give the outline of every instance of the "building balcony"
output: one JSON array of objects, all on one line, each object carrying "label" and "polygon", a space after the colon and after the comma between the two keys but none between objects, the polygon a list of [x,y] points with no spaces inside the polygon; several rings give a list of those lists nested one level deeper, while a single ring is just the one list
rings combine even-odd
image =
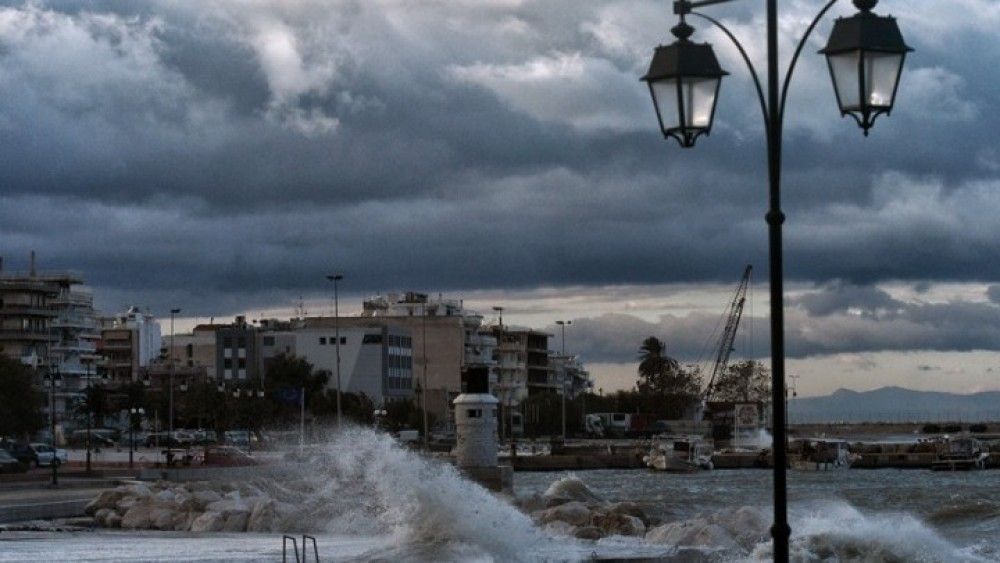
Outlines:
[{"label": "building balcony", "polygon": [[0,317],[56,317],[59,313],[45,307],[13,304],[7,304],[0,308]]},{"label": "building balcony", "polygon": [[57,339],[49,329],[0,329],[0,340],[11,341],[11,340],[20,341],[53,341]]}]

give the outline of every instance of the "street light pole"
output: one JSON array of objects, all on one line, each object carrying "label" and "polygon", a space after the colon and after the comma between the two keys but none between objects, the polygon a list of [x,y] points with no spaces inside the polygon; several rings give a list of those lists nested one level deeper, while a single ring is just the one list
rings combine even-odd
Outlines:
[{"label": "street light pole", "polygon": [[181,312],[181,308],[175,308],[170,310],[170,347],[168,356],[170,365],[169,376],[169,432],[167,441],[168,445],[173,443],[174,439],[174,372],[175,368],[174,363],[174,322],[175,316]]},{"label": "street light pole", "polygon": [[341,364],[340,347],[339,320],[339,299],[338,282],[343,279],[343,275],[338,273],[326,276],[328,280],[333,282],[334,286],[334,299],[335,309],[334,313],[335,335],[335,353],[336,379],[337,385],[336,394],[337,416],[337,424],[338,430],[342,430],[342,411],[341,394],[342,390],[341,383],[341,372],[340,368]]},{"label": "street light pole", "polygon": [[58,466],[56,453],[57,451],[56,428],[56,389],[60,375],[57,368],[53,368],[50,361],[49,373],[50,387],[50,423],[51,439],[54,456],[51,464],[51,485],[54,487],[58,486]]},{"label": "street light pole", "polygon": [[[806,29],[792,56],[783,81],[779,81],[777,0],[766,1],[767,94],[746,51],[730,30],[720,22],[693,9],[734,0],[674,0],[674,11],[681,21],[671,30],[678,40],[670,45],[657,47],[647,74],[641,79],[648,84],[661,130],[665,137],[677,140],[682,147],[692,147],[700,136],[710,134],[721,79],[727,74],[719,65],[710,45],[693,43],[688,39],[695,30],[685,20],[687,15],[697,16],[715,25],[736,47],[751,74],[765,122],[769,187],[767,213],[769,257],[772,384],[772,419],[774,467],[774,524],[772,528],[775,561],[788,561],[790,529],[787,520],[786,465],[785,349],[784,343],[782,226],[784,222],[780,196],[783,115],[790,81],[800,54],[815,26],[838,0],[828,0]],[[852,17],[837,19],[827,45],[820,53],[826,56],[842,116],[852,116],[867,136],[877,116],[891,113],[906,53],[913,50],[905,44],[894,18],[871,13],[878,0],[852,0],[859,12]]]},{"label": "street light pole", "polygon": [[561,346],[561,353],[563,365],[563,372],[561,377],[562,397],[561,405],[562,421],[562,440],[566,441],[566,377],[568,370],[568,359],[566,355],[565,336],[566,326],[572,324],[572,321],[557,320],[556,324],[560,326],[562,339]]},{"label": "street light pole", "polygon": [[91,440],[92,424],[93,395],[91,389],[91,379],[90,362],[87,360],[86,379],[87,377],[86,390],[87,422],[86,447],[85,470],[88,475],[91,471],[91,456],[92,444]]},{"label": "street light pole", "polygon": [[491,308],[498,313],[498,341],[497,345],[498,355],[499,384],[507,398],[507,404],[503,404],[503,412],[501,414],[501,420],[498,421],[501,432],[501,438],[505,437],[509,438],[513,433],[512,422],[509,428],[503,422],[503,416],[507,415],[508,420],[513,421],[509,412],[511,409],[511,400],[510,389],[512,386],[510,380],[504,385],[503,378],[504,367],[502,367],[504,358],[503,353],[503,324],[502,313],[505,307],[499,306],[495,306]]},{"label": "street light pole", "polygon": [[428,365],[427,350],[427,304],[425,299],[423,308],[422,323],[422,383],[423,389],[421,395],[421,406],[423,418],[423,437],[425,451],[429,451],[429,424],[427,408],[427,395],[428,391],[427,380],[427,369]]}]

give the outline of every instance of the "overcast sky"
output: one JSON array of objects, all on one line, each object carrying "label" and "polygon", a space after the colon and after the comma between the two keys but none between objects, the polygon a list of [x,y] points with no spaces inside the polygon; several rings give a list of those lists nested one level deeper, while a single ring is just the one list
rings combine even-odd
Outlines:
[{"label": "overcast sky", "polygon": [[[752,317],[736,355],[761,356],[767,353],[766,190],[761,122],[755,96],[737,54],[720,34],[700,25],[696,39],[712,41],[726,70],[714,131],[689,151],[661,139],[641,77],[656,43],[668,42],[675,19],[666,0],[435,0],[71,1],[0,2],[0,249],[8,269],[26,269],[28,251],[37,249],[41,268],[81,270],[106,313],[135,303],[161,313],[179,305],[192,320],[248,312],[289,312],[300,296],[320,309],[330,293],[323,275],[343,271],[346,309],[357,310],[362,295],[410,288],[453,295],[481,308],[507,303],[512,321],[550,329],[555,319],[574,319],[569,339],[608,388],[630,386],[638,342],[656,334],[684,361],[698,361],[746,262],[756,266]],[[833,20],[821,23],[796,72],[787,111],[784,190],[790,365],[805,393],[891,384],[964,391],[995,389],[1000,346],[1000,113],[997,106],[1000,1],[907,2],[883,0],[875,11],[894,14],[913,52],[907,62],[894,114],[879,119],[869,138],[838,113],[821,49]],[[709,9],[733,29],[762,70],[764,29],[758,2]],[[785,59],[820,2],[789,0],[780,21]],[[842,0],[830,16],[850,15],[850,2]]]}]

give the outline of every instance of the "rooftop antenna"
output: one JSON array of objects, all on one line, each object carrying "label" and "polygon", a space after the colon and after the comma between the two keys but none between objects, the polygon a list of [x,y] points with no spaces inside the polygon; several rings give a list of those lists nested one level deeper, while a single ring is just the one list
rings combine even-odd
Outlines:
[{"label": "rooftop antenna", "polygon": [[29,275],[33,278],[36,277],[36,255],[34,250],[30,250],[30,271]]}]

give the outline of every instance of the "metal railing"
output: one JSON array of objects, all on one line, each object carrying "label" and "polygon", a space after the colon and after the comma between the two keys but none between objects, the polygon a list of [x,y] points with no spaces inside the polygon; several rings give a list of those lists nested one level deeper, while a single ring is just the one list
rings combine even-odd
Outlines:
[{"label": "metal railing", "polygon": [[295,563],[306,563],[308,557],[307,540],[311,541],[314,554],[314,560],[319,563],[318,546],[315,537],[307,534],[302,534],[301,539],[302,544],[301,559],[298,545],[297,538],[286,534],[282,536],[282,559],[283,563],[287,563],[287,559],[288,551],[286,550],[290,541],[293,549],[294,559]]}]

